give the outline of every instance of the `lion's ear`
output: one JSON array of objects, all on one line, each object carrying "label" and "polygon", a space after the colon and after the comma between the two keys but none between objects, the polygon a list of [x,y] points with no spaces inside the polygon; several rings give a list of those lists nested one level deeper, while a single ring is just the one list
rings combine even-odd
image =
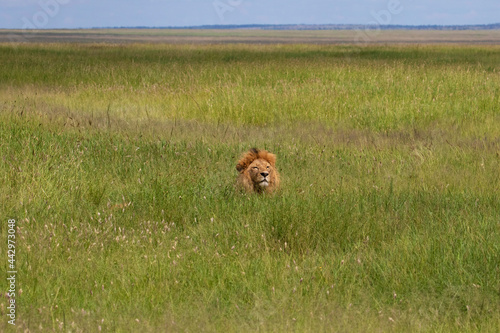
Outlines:
[{"label": "lion's ear", "polygon": [[238,172],[242,172],[245,168],[245,165],[241,163],[240,163],[236,165],[236,169]]},{"label": "lion's ear", "polygon": [[271,153],[268,153],[266,157],[267,161],[274,167],[275,167],[276,161],[276,155]]}]

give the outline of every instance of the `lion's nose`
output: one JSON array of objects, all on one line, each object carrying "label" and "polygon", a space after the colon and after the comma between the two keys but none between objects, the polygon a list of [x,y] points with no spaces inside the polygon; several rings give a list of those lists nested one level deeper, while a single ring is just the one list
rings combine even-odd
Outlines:
[{"label": "lion's nose", "polygon": [[261,175],[264,177],[266,177],[270,174],[267,172],[261,172]]}]

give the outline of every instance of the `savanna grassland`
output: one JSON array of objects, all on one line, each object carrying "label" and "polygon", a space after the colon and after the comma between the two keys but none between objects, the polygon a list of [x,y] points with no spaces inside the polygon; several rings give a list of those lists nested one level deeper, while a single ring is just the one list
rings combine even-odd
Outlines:
[{"label": "savanna grassland", "polygon": [[[7,297],[2,297],[0,330],[86,332],[104,331],[229,332],[498,332],[500,325],[500,46],[479,45],[385,45],[137,44],[18,44],[0,43],[0,148],[1,266],[7,271],[7,219],[16,219],[17,317],[15,329],[7,323]],[[283,188],[274,196],[243,195],[234,189],[236,160],[243,151],[255,146],[277,153]],[[2,294],[8,289],[7,279],[0,279]]]}]

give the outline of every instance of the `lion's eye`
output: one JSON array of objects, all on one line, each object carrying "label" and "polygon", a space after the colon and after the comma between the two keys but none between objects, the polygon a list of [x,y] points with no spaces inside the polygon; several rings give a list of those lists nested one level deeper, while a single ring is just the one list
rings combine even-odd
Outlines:
[{"label": "lion's eye", "polygon": [[254,167],[251,169],[258,170],[258,167]]},{"label": "lion's eye", "polygon": [[267,166],[267,169],[270,169],[270,166]]}]

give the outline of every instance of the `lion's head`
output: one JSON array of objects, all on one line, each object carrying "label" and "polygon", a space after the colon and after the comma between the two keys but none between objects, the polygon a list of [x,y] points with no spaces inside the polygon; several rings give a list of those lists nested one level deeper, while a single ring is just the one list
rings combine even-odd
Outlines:
[{"label": "lion's head", "polygon": [[277,189],[279,185],[279,175],[275,167],[276,159],[275,155],[264,150],[259,150],[253,147],[251,150],[244,154],[238,162],[236,168],[239,173],[238,182],[247,192],[270,193]]}]

